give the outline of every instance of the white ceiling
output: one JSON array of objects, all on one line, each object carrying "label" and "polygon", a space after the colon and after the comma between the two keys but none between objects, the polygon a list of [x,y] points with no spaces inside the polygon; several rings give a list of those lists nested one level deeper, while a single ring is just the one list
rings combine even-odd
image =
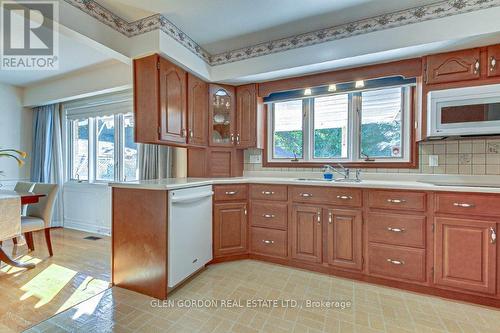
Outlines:
[{"label": "white ceiling", "polygon": [[157,13],[161,13],[179,28],[210,53],[215,54],[263,42],[351,22],[362,19],[436,2],[436,0],[282,0],[149,0],[140,1],[132,0],[96,0],[103,6],[128,21],[133,21]]},{"label": "white ceiling", "polygon": [[0,82],[17,86],[26,86],[46,80],[51,79],[71,73],[87,67],[106,62],[111,61],[111,57],[74,38],[71,38],[63,34],[59,34],[59,70],[28,70],[24,71],[0,70]]}]

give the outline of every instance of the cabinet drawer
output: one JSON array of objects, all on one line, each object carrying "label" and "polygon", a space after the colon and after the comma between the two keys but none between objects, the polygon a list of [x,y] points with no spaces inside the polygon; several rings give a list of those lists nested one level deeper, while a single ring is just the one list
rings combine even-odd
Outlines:
[{"label": "cabinet drawer", "polygon": [[422,192],[389,191],[370,190],[368,198],[370,208],[391,209],[397,210],[401,210],[424,211],[426,207],[426,194]]},{"label": "cabinet drawer", "polygon": [[256,185],[251,185],[250,188],[251,198],[261,200],[268,200],[287,201],[287,186],[281,185],[270,185],[258,184]]},{"label": "cabinet drawer", "polygon": [[251,227],[251,253],[279,257],[287,257],[287,232],[282,230],[277,230],[255,227]]},{"label": "cabinet drawer", "polygon": [[253,226],[258,226],[262,227],[282,229],[287,230],[287,203],[276,203],[258,202],[252,201],[251,208],[251,222]]},{"label": "cabinet drawer", "polygon": [[500,216],[500,196],[498,195],[470,194],[460,193],[438,193],[436,196],[436,213],[445,213],[465,215],[496,216]]},{"label": "cabinet drawer", "polygon": [[400,245],[416,247],[425,247],[425,234],[426,216],[403,215],[378,213],[369,213],[367,221],[368,233],[368,240],[371,242],[377,242],[387,244]]},{"label": "cabinet drawer", "polygon": [[368,268],[369,274],[385,277],[394,278],[405,280],[420,281],[422,282],[426,280],[425,275],[425,250],[400,247],[399,246],[375,244],[369,244],[368,248],[369,260]]},{"label": "cabinet drawer", "polygon": [[247,200],[247,185],[218,185],[214,187],[214,201],[220,201]]},{"label": "cabinet drawer", "polygon": [[293,201],[298,202],[308,202],[324,204],[347,206],[360,207],[362,202],[362,191],[358,189],[347,188],[315,187],[305,187],[297,186],[295,187],[290,187],[290,195]]}]

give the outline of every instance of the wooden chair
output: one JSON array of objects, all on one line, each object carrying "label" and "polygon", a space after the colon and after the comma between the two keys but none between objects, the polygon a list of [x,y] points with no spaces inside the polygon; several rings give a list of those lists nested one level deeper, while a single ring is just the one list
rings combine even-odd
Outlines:
[{"label": "wooden chair", "polygon": [[26,216],[21,216],[21,231],[24,235],[29,249],[33,251],[34,250],[34,246],[32,233],[36,231],[44,230],[47,245],[50,257],[53,255],[50,233],[51,222],[55,200],[58,190],[58,184],[50,184],[36,183],[33,189],[33,192],[39,194],[45,194],[46,196],[40,198],[39,203],[28,205]]}]

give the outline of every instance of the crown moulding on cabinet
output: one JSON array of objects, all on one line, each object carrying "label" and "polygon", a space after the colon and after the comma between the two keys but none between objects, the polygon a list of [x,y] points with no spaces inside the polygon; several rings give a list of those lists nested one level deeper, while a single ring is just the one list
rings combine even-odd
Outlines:
[{"label": "crown moulding on cabinet", "polygon": [[156,30],[161,30],[211,66],[215,66],[276,53],[298,48],[314,45],[364,34],[450,16],[500,6],[500,0],[449,0],[403,10],[315,31],[270,41],[234,50],[227,51],[212,55],[205,50],[197,43],[163,15],[157,14],[132,22],[128,22],[110,11],[93,0],[63,0],[68,3],[128,37],[132,37]]}]

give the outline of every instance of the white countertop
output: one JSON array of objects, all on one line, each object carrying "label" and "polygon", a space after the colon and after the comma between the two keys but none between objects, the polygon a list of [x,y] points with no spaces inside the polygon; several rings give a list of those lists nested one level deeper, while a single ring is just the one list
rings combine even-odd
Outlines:
[{"label": "white countertop", "polygon": [[[286,175],[286,177],[248,175],[243,177],[221,178],[171,178],[155,180],[149,180],[113,183],[108,184],[113,187],[155,190],[171,190],[208,185],[227,184],[239,184],[243,183],[254,184],[277,184],[311,186],[345,187],[356,188],[404,189],[409,190],[442,191],[474,192],[487,193],[500,193],[500,177],[478,176],[469,176],[429,175],[400,175],[396,174],[380,176],[382,175],[368,175],[360,182],[328,182],[320,180],[321,175],[316,174],[311,176],[307,173],[302,173],[298,176],[294,176]],[[296,178],[317,178],[317,181],[307,180],[308,181],[299,180]],[[477,184],[481,184],[488,187],[471,186]],[[447,184],[445,185],[435,185],[437,184]]]}]

